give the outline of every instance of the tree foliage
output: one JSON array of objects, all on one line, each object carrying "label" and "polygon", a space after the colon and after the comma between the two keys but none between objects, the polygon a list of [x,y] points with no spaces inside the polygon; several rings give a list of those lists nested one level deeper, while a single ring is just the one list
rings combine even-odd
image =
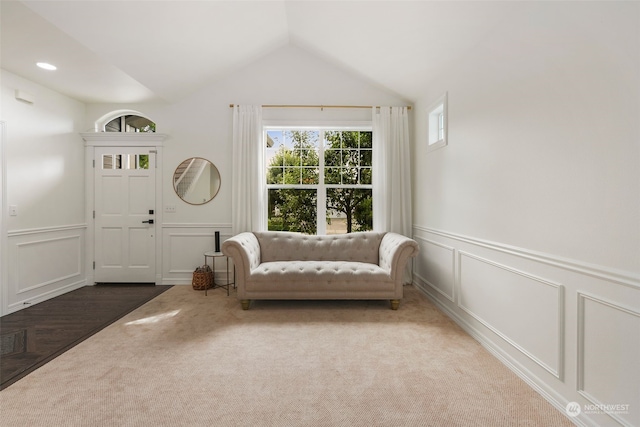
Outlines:
[{"label": "tree foliage", "polygon": [[149,167],[149,155],[139,155],[139,168],[142,169],[148,169]]},{"label": "tree foliage", "polygon": [[[372,157],[371,132],[347,131],[325,132],[326,144],[324,152],[325,172],[325,185],[347,185],[371,184],[371,171]],[[291,149],[282,144],[269,163],[267,173],[267,183],[284,185],[319,184],[319,160],[317,148],[317,133],[306,131],[287,131],[284,136],[292,141]],[[316,221],[317,213],[317,191],[313,189],[269,189],[269,230],[298,231],[311,234],[317,233]],[[372,230],[372,202],[370,189],[342,187],[326,189],[328,219],[337,212],[346,218],[347,232]]]},{"label": "tree foliage", "polygon": [[[335,131],[325,133],[329,144],[325,152],[325,184],[371,184],[372,146],[371,133],[355,131]],[[371,189],[353,188],[346,188],[331,188],[327,190],[327,209],[343,214],[346,218],[347,226],[347,232],[372,230]]]}]

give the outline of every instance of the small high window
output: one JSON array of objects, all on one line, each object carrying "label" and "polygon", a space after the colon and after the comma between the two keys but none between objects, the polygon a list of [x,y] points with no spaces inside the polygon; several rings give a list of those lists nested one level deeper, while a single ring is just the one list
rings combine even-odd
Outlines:
[{"label": "small high window", "polygon": [[447,115],[447,93],[446,93],[438,99],[429,109],[428,122],[428,149],[429,151],[446,146],[448,142],[447,133],[447,124],[448,120]]},{"label": "small high window", "polygon": [[156,132],[156,124],[147,118],[135,115],[122,115],[108,122],[105,126],[104,131],[107,132]]}]

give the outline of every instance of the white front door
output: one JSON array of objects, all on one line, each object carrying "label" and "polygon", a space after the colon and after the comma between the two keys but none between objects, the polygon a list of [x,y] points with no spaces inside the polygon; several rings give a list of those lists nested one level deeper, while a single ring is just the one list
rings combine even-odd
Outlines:
[{"label": "white front door", "polygon": [[95,147],[95,283],[132,283],[155,282],[156,273],[155,238],[155,166],[156,158],[155,151],[145,147]]}]

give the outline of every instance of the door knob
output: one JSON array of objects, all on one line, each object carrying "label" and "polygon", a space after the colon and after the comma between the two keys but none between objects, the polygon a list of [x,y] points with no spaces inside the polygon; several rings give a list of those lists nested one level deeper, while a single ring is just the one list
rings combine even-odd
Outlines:
[{"label": "door knob", "polygon": [[154,224],[154,220],[152,219],[147,220],[149,221],[142,221],[142,223]]}]

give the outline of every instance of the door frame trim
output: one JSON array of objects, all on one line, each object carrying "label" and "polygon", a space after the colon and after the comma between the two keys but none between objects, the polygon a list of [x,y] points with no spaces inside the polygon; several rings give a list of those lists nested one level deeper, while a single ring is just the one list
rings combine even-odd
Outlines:
[{"label": "door frame trim", "polygon": [[0,218],[0,317],[9,313],[8,308],[9,294],[8,271],[8,234],[7,219],[8,207],[7,194],[6,155],[5,148],[7,144],[6,126],[6,121],[0,119],[0,203],[1,207]]},{"label": "door frame trim", "polygon": [[155,133],[134,133],[88,132],[80,134],[83,139],[85,147],[85,217],[87,226],[86,243],[86,285],[95,285],[95,277],[93,265],[95,257],[95,221],[93,217],[95,198],[95,180],[94,171],[95,147],[143,147],[156,150],[155,197],[155,217],[157,226],[155,236],[156,255],[155,276],[155,285],[162,285],[162,233],[158,233],[163,222],[162,211],[159,207],[163,206],[162,198],[163,156],[164,141],[168,135]]}]

